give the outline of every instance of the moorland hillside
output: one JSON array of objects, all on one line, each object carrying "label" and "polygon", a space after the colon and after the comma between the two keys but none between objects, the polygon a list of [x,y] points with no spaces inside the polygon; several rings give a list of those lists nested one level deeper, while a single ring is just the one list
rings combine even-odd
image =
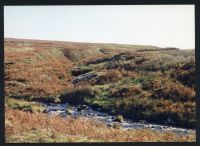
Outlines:
[{"label": "moorland hillside", "polygon": [[[95,108],[99,108],[103,111],[116,115],[122,115],[123,117],[138,121],[144,120],[156,123],[176,126],[186,128],[194,128],[196,120],[195,115],[195,53],[194,49],[182,50],[175,48],[160,48],[155,46],[135,45],[113,44],[87,43],[71,42],[51,41],[16,39],[5,39],[4,44],[5,58],[4,56],[5,72],[4,78],[5,80],[5,91],[6,101],[13,100],[34,102],[32,101],[51,103],[58,103],[85,104]],[[9,113],[22,109],[11,102],[7,102],[7,106]],[[28,108],[32,108],[30,105]]]}]

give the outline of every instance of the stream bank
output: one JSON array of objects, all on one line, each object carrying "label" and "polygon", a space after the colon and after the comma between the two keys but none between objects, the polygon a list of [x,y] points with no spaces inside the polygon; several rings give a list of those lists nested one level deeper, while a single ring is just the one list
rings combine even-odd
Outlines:
[{"label": "stream bank", "polygon": [[135,122],[131,120],[127,119],[123,119],[123,121],[119,122],[116,121],[116,116],[100,111],[100,109],[94,109],[88,106],[84,105],[72,105],[68,103],[61,104],[49,103],[47,104],[43,104],[43,105],[45,108],[45,113],[49,114],[50,116],[53,115],[58,115],[62,117],[67,118],[68,116],[72,116],[74,118],[80,117],[89,118],[93,118],[103,122],[104,123],[108,126],[111,127],[120,127],[127,130],[146,129],[154,130],[160,132],[172,132],[176,134],[177,135],[186,135],[194,131],[195,130],[180,128],[169,126],[155,124],[146,122],[147,121],[139,122]]}]

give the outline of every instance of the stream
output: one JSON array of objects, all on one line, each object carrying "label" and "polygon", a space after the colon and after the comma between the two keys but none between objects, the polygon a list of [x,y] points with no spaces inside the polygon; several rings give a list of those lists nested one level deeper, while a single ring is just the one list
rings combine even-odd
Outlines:
[{"label": "stream", "polygon": [[125,119],[121,122],[115,122],[116,116],[103,112],[100,111],[100,109],[92,109],[91,107],[84,105],[85,107],[84,109],[80,109],[79,106],[75,105],[71,105],[67,103],[63,104],[58,104],[50,103],[48,104],[43,104],[46,110],[45,110],[47,114],[52,115],[58,115],[64,117],[71,116],[75,118],[77,117],[94,118],[102,122],[111,127],[116,124],[123,128],[127,130],[138,129],[148,129],[155,130],[161,132],[172,132],[180,136],[189,134],[189,133],[194,131],[195,130],[180,128],[169,126],[154,124],[146,122],[135,122],[131,120],[127,119]]}]

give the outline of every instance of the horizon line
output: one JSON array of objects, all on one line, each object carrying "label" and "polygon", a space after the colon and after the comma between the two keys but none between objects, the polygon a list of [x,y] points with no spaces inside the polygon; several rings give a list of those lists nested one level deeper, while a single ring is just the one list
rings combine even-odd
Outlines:
[{"label": "horizon line", "polygon": [[106,44],[121,45],[125,45],[140,46],[148,46],[162,48],[162,49],[167,48],[176,48],[181,50],[196,49],[194,48],[186,48],[188,49],[184,48],[186,49],[171,46],[165,47],[161,47],[156,45],[140,44],[136,44],[122,43],[106,42],[92,42],[84,41],[86,42],[80,41],[75,41],[59,40],[44,39],[28,38],[20,38],[8,37],[4,37],[4,42],[6,38],[7,39],[16,39],[21,40],[19,39],[23,40],[27,40],[40,41],[48,41],[57,42],[61,42],[65,43],[63,42],[70,43],[83,43],[98,44]]}]

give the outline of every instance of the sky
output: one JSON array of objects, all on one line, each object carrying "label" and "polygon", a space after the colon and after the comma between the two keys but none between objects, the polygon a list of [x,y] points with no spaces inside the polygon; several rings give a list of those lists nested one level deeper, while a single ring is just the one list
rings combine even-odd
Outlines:
[{"label": "sky", "polygon": [[141,45],[150,45],[162,47],[176,47],[182,49],[191,49],[195,48],[195,26],[194,5],[114,5],[105,6],[4,6],[4,38],[20,38],[29,39],[52,40],[80,42],[110,43],[130,44]]}]

